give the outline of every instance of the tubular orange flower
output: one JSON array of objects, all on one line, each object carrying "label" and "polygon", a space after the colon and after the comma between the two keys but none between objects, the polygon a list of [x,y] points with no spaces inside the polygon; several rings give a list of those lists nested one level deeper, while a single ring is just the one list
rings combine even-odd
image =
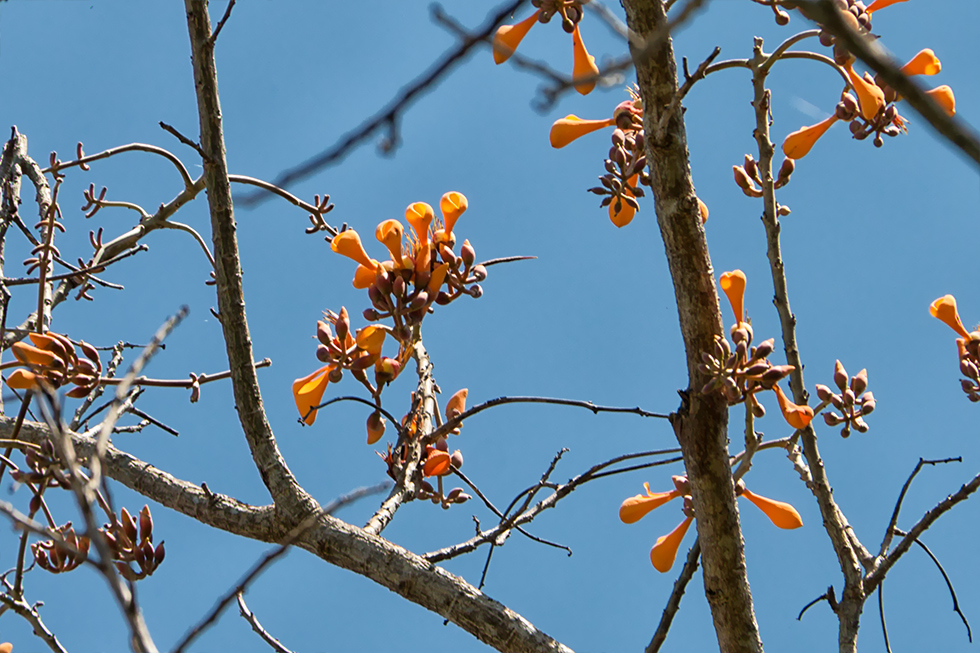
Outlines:
[{"label": "tubular orange flower", "polygon": [[615,118],[604,120],[590,120],[582,119],[572,114],[564,118],[557,120],[552,126],[550,133],[550,142],[552,147],[557,149],[562,148],[580,137],[606,127],[615,125]]},{"label": "tubular orange flower", "polygon": [[737,324],[745,321],[744,306],[744,295],[746,283],[746,276],[739,268],[733,271],[726,272],[721,275],[719,285],[726,295],[730,303],[736,319]]},{"label": "tubular orange flower", "polygon": [[450,472],[451,464],[451,456],[448,452],[440,450],[430,446],[428,449],[428,455],[425,461],[423,470],[424,476],[444,476]]},{"label": "tubular orange flower", "polygon": [[319,404],[329,382],[329,373],[334,369],[336,365],[327,365],[307,376],[294,381],[292,387],[295,402],[301,416],[307,425],[312,425],[316,417],[316,410],[307,415],[311,408]]},{"label": "tubular orange flower", "polygon": [[853,69],[853,63],[847,63],[845,69],[857,96],[861,114],[866,120],[870,120],[876,116],[881,109],[885,106],[884,91],[874,83],[873,79],[866,73],[864,77],[859,76]]},{"label": "tubular orange flower", "polygon": [[429,228],[434,218],[434,212],[431,206],[424,202],[416,202],[408,206],[405,213],[406,219],[412,226],[415,231],[420,247],[427,247],[428,243]]},{"label": "tubular orange flower", "polygon": [[650,553],[651,561],[653,565],[659,572],[664,573],[670,570],[675,560],[678,548],[690,525],[693,519],[692,517],[686,517],[684,521],[679,524],[670,534],[658,538]]},{"label": "tubular orange flower", "polygon": [[620,507],[619,516],[622,522],[629,524],[635,523],[651,511],[682,495],[677,489],[672,490],[668,492],[654,493],[650,491],[648,482],[643,484],[647,495],[639,494],[625,500]]},{"label": "tubular orange flower", "polygon": [[944,85],[925,92],[934,100],[951,116],[955,115],[955,97],[950,86]]},{"label": "tubular orange flower", "polygon": [[586,95],[592,91],[597,83],[594,77],[598,75],[599,70],[595,63],[594,57],[588,54],[580,33],[579,25],[577,23],[572,34],[574,55],[573,76],[573,80],[587,78],[594,78],[589,81],[574,84],[576,89],[581,95]]},{"label": "tubular orange flower", "polygon": [[773,389],[776,394],[784,418],[789,425],[796,429],[803,429],[810,423],[814,416],[813,408],[806,406],[800,406],[790,401],[785,395],[778,384],[774,384]]},{"label": "tubular orange flower", "polygon": [[37,389],[37,377],[34,373],[19,367],[10,373],[6,380],[6,384],[12,389],[20,390]]},{"label": "tubular orange flower", "polygon": [[362,265],[360,265],[356,268],[352,286],[357,289],[364,289],[368,288],[375,283],[377,276],[376,270]]},{"label": "tubular orange flower", "polygon": [[374,271],[378,266],[377,262],[369,257],[364,249],[358,234],[353,228],[342,232],[333,238],[331,242],[331,248],[334,252],[350,258],[361,265]]},{"label": "tubular orange flower", "polygon": [[540,9],[528,18],[515,25],[504,25],[499,28],[494,35],[492,44],[494,61],[498,65],[509,59],[528,32],[538,20]]},{"label": "tubular orange flower", "polygon": [[907,75],[935,75],[941,71],[941,62],[936,56],[933,50],[928,48],[922,50],[918,53],[906,64],[901,68],[901,72]]},{"label": "tubular orange flower", "polygon": [[930,314],[946,324],[962,337],[969,340],[971,336],[964,326],[958,314],[956,302],[955,298],[951,295],[947,295],[937,299],[930,305]]},{"label": "tubular orange flower", "polygon": [[440,201],[440,209],[443,215],[444,231],[447,235],[452,234],[455,224],[458,219],[468,208],[468,199],[461,193],[453,191],[444,194]]},{"label": "tubular orange flower", "polygon": [[15,342],[11,347],[12,352],[19,362],[26,364],[51,367],[63,365],[63,361],[52,353],[22,342]]},{"label": "tubular orange flower", "polygon": [[402,250],[402,243],[404,232],[403,225],[398,221],[394,219],[389,219],[384,221],[377,226],[375,234],[377,240],[383,244],[388,249],[393,261],[400,267],[403,267]]},{"label": "tubular orange flower", "polygon": [[908,0],[876,0],[867,7],[866,12],[870,14],[876,11],[887,7],[896,4],[907,1]]},{"label": "tubular orange flower", "polygon": [[814,125],[801,128],[801,129],[788,135],[784,141],[782,149],[785,156],[791,159],[799,159],[805,157],[812,147],[838,119],[836,115],[831,115],[830,117]]},{"label": "tubular orange flower", "polygon": [[743,489],[741,495],[758,507],[772,522],[776,526],[783,529],[793,529],[801,527],[803,523],[799,514],[793,506],[787,503],[770,499],[753,493],[747,489]]}]

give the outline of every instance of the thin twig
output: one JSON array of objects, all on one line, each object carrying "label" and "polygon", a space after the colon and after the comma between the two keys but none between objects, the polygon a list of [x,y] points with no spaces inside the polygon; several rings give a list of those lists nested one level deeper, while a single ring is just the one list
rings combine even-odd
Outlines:
[{"label": "thin twig", "polygon": [[878,607],[884,642],[886,650],[886,653],[892,653],[889,640],[883,605],[883,583],[880,583],[877,590],[878,598]]},{"label": "thin twig", "polygon": [[[967,630],[968,640],[972,644],[972,631],[967,619],[959,606],[958,600],[950,578],[942,565],[938,559],[933,553],[920,539],[916,538],[915,543],[922,548],[934,563],[941,573],[950,593],[953,604],[953,610],[959,615]],[[897,534],[901,535],[905,535],[905,533],[896,528]],[[879,591],[883,584],[879,585]]]},{"label": "thin twig", "polygon": [[899,515],[904,499],[910,487],[912,482],[925,464],[934,465],[955,462],[962,462],[962,457],[936,460],[927,460],[920,458],[915,468],[906,481],[901,490],[885,533],[882,542],[878,557],[883,556],[887,553],[892,541],[893,537],[896,533],[896,528]]},{"label": "thin twig", "polygon": [[241,592],[236,595],[241,615],[250,625],[255,632],[278,653],[293,653],[285,647],[263,627],[256,616],[249,609]]},{"label": "thin twig", "polygon": [[[356,147],[369,138],[377,131],[395,123],[413,102],[426,91],[435,87],[450,70],[463,61],[472,49],[495,31],[500,24],[522,4],[523,0],[513,0],[495,11],[471,37],[460,42],[425,72],[404,88],[382,109],[343,136],[334,145],[304,162],[279,174],[272,182],[277,187],[285,188],[329,166],[339,163]],[[253,206],[270,197],[264,193],[253,193],[235,199],[236,203],[245,206]]]},{"label": "thin twig", "polygon": [[338,498],[309,516],[302,521],[289,532],[278,547],[266,553],[239,581],[234,588],[227,592],[203,618],[181,638],[172,650],[172,653],[181,653],[217,620],[224,608],[273,562],[287,552],[291,545],[323,517],[363,497],[378,493],[388,488],[390,484],[386,482],[375,486],[360,488]]}]

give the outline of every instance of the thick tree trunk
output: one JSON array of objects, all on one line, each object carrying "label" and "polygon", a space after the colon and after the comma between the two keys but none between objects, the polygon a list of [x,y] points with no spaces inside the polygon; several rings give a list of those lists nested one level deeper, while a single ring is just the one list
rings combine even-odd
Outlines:
[{"label": "thick tree trunk", "polygon": [[721,652],[760,652],[762,648],[746,573],[743,542],[735,499],[727,442],[728,403],[718,394],[702,395],[700,389],[709,380],[697,370],[701,352],[712,350],[714,336],[724,332],[713,272],[692,181],[682,111],[675,111],[660,134],[658,126],[678,89],[672,42],[667,38],[647,56],[641,50],[668,21],[662,0],[623,0],[629,26],[641,38],[632,47],[644,109],[646,147],[658,219],[675,290],[680,326],[685,345],[690,382],[672,422],[683,452],[692,491],[698,533],[701,541],[704,585]]}]

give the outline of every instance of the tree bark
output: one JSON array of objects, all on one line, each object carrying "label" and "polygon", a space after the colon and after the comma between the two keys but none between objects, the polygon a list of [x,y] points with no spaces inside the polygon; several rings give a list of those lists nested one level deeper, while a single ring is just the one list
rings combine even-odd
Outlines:
[{"label": "tree bark", "polygon": [[762,651],[747,574],[727,444],[728,404],[720,394],[703,395],[700,390],[709,379],[698,371],[701,352],[712,350],[714,337],[724,332],[713,272],[692,179],[682,110],[674,112],[661,133],[658,127],[678,88],[676,67],[671,40],[667,38],[647,57],[640,57],[640,50],[668,20],[662,0],[624,0],[628,25],[639,37],[639,47],[631,43],[644,110],[645,143],[658,221],[675,290],[680,326],[685,346],[689,377],[689,388],[681,393],[683,402],[671,420],[683,453],[692,492],[697,528],[701,543],[704,586],[721,652],[729,653]]}]

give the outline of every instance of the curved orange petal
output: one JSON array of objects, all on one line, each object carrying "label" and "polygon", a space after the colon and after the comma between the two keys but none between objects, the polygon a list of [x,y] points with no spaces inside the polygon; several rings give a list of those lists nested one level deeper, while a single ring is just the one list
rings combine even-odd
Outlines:
[{"label": "curved orange petal", "polygon": [[944,85],[925,92],[934,100],[951,116],[955,115],[955,97],[950,86]]},{"label": "curved orange petal", "polygon": [[492,44],[494,61],[498,65],[509,59],[528,32],[538,20],[540,9],[528,18],[515,25],[506,25],[499,27],[493,38]]},{"label": "curved orange petal", "polygon": [[720,278],[719,284],[729,301],[736,318],[736,322],[740,323],[745,321],[744,307],[744,295],[746,284],[746,275],[739,269],[723,273]]},{"label": "curved orange petal", "polygon": [[776,526],[783,529],[793,529],[801,527],[803,524],[801,517],[795,508],[788,503],[774,500],[755,494],[745,488],[741,494],[759,508],[772,522]]},{"label": "curved orange petal", "polygon": [[552,147],[558,149],[585,135],[606,127],[615,125],[615,120],[611,118],[606,120],[585,120],[571,114],[564,118],[557,120],[552,126],[550,133],[550,143]]},{"label": "curved orange petal", "polygon": [[941,71],[941,62],[936,56],[933,50],[926,48],[917,53],[910,61],[901,68],[901,72],[907,75],[935,75]]},{"label": "curved orange petal", "polygon": [[349,258],[360,264],[373,270],[377,268],[377,262],[371,259],[367,254],[356,231],[352,228],[342,232],[333,238],[331,242],[331,249],[336,253],[340,254]]},{"label": "curved orange petal", "polygon": [[650,553],[651,561],[653,565],[659,572],[664,573],[670,570],[675,560],[678,548],[693,519],[692,517],[688,517],[669,534],[658,538]]},{"label": "curved orange petal", "polygon": [[955,298],[951,295],[947,295],[937,299],[930,305],[930,314],[945,323],[963,338],[970,339],[969,333],[964,326],[958,314],[956,302]]},{"label": "curved orange petal", "polygon": [[[374,284],[377,278],[376,268],[367,267],[363,265],[359,265],[355,271],[355,274],[353,280],[353,287],[360,289],[365,289]],[[377,265],[377,261],[372,261],[376,265]]]},{"label": "curved orange petal", "polygon": [[805,157],[819,138],[823,136],[826,132],[838,119],[835,114],[812,126],[806,126],[788,135],[784,141],[782,148],[784,155],[791,159],[799,159]]},{"label": "curved orange petal", "polygon": [[620,507],[619,516],[624,523],[635,523],[651,511],[677,497],[682,496],[676,489],[668,492],[656,493],[651,493],[649,489],[648,483],[643,483],[646,490],[646,495],[641,494],[636,495],[625,500]]},{"label": "curved orange petal", "polygon": [[424,202],[416,202],[408,206],[405,213],[406,220],[411,224],[414,229],[420,245],[426,246],[428,242],[429,227],[434,218],[434,212],[431,206]]},{"label": "curved orange petal", "polygon": [[845,69],[857,96],[861,114],[865,119],[869,120],[875,117],[885,104],[884,91],[874,83],[872,78],[866,73],[864,77],[859,76],[853,69],[853,63],[845,65]]},{"label": "curved orange petal", "polygon": [[574,62],[573,69],[573,80],[587,78],[593,78],[589,81],[574,84],[576,89],[581,95],[586,95],[592,91],[597,83],[595,77],[600,73],[594,58],[588,54],[581,37],[579,26],[580,25],[576,24],[572,35],[573,41]]},{"label": "curved orange petal", "polygon": [[402,258],[402,243],[404,232],[404,228],[398,220],[392,219],[384,221],[377,226],[375,236],[378,241],[385,245],[389,252],[393,261],[400,267],[403,265]]},{"label": "curved orange petal", "polygon": [[870,14],[876,11],[884,8],[898,3],[908,1],[906,0],[875,0],[866,8],[866,12]]},{"label": "curved orange petal", "polygon": [[432,448],[429,453],[424,464],[423,472],[425,476],[442,476],[450,473],[451,459],[451,455],[447,452]]},{"label": "curved orange petal", "polygon": [[452,232],[457,220],[468,209],[468,199],[461,193],[453,191],[444,194],[440,200],[440,209],[443,215],[444,229],[447,234]]},{"label": "curved orange petal", "polygon": [[329,381],[329,374],[335,365],[327,365],[307,376],[294,381],[292,387],[295,402],[301,416],[307,425],[312,425],[316,417],[316,410],[307,415],[310,409],[319,404]]},{"label": "curved orange petal", "polygon": [[806,406],[800,406],[790,401],[784,394],[779,385],[774,385],[773,389],[777,396],[778,401],[785,420],[791,426],[796,429],[803,429],[810,423],[814,416],[813,408]]},{"label": "curved orange petal", "polygon": [[11,345],[11,351],[19,362],[27,364],[51,367],[64,365],[63,361],[52,353],[22,342],[16,342]]},{"label": "curved orange petal", "polygon": [[615,209],[616,200],[609,205],[609,215],[610,219],[615,226],[621,228],[629,224],[635,216],[636,210],[632,206],[625,202],[621,202],[621,209],[617,212]]},{"label": "curved orange petal", "polygon": [[452,395],[445,407],[445,412],[447,419],[453,419],[456,415],[461,414],[466,411],[466,400],[468,396],[468,388],[463,388]]},{"label": "curved orange petal", "polygon": [[367,432],[367,444],[372,445],[379,441],[384,435],[386,428],[385,419],[378,413],[372,413],[369,417],[366,424]]},{"label": "curved orange petal", "polygon": [[357,331],[356,336],[356,343],[359,348],[373,354],[380,354],[386,336],[386,332],[384,328],[378,325],[369,325]]},{"label": "curved orange petal", "polygon": [[36,375],[34,373],[24,369],[18,368],[13,371],[6,379],[6,383],[10,388],[20,390],[37,389]]},{"label": "curved orange petal", "polygon": [[431,300],[435,300],[436,295],[444,282],[448,272],[449,264],[444,262],[438,265],[432,272],[426,288]]}]

